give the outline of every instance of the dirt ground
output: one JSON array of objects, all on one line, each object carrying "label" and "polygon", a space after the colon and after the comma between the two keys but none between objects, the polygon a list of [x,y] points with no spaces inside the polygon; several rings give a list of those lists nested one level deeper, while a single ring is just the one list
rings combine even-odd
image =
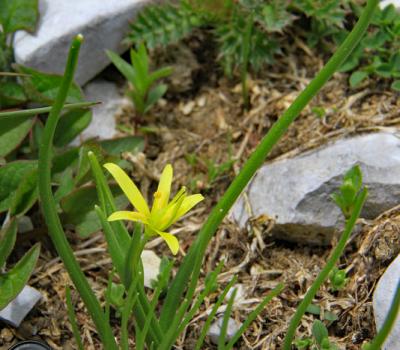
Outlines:
[{"label": "dirt ground", "polygon": [[[121,129],[145,136],[146,145],[143,153],[136,155],[125,154],[125,158],[134,164],[133,178],[150,199],[160,173],[167,162],[173,164],[175,173],[174,190],[185,184],[191,192],[201,192],[207,199],[184,220],[175,225],[171,231],[177,234],[182,245],[175,267],[189,247],[205,218],[262,137],[323,65],[327,57],[316,56],[300,40],[284,49],[285,54],[263,72],[249,78],[251,97],[251,108],[245,112],[241,100],[241,87],[237,80],[224,78],[215,62],[215,54],[200,37],[170,50],[170,54],[157,56],[158,61],[174,64],[175,73],[168,83],[170,87],[166,96],[145,119],[136,116],[132,107],[125,106],[118,118]],[[205,257],[202,276],[213,269],[221,259],[226,259],[225,267],[218,280],[222,288],[235,274],[244,288],[244,297],[234,310],[234,317],[240,322],[274,286],[281,282],[285,284],[285,290],[269,304],[237,344],[236,349],[279,349],[287,327],[297,305],[322,267],[330,252],[330,247],[310,247],[271,239],[269,233],[274,223],[253,217],[246,230],[241,230],[226,218],[213,239]],[[344,290],[332,292],[327,285],[323,286],[313,302],[324,310],[335,313],[339,318],[329,328],[331,339],[344,349],[360,349],[361,344],[375,335],[371,299],[375,284],[387,266],[400,251],[400,207],[395,207],[372,221],[360,220],[360,230],[353,235],[340,262],[340,267],[348,270],[349,280]],[[348,89],[347,75],[337,73],[305,110],[270,154],[269,159],[290,157],[333,140],[356,134],[395,129],[400,123],[400,96],[392,92],[384,81],[368,80],[358,89]],[[36,338],[43,339],[55,349],[75,349],[65,305],[65,286],[72,284],[43,228],[28,234],[20,244],[21,249],[40,239],[43,244],[42,254],[30,284],[42,292],[44,298],[18,329],[3,327],[0,332],[0,349],[6,349],[18,340]],[[97,294],[103,299],[108,274],[112,266],[102,234],[98,233],[87,239],[81,239],[69,231],[69,239],[82,266]],[[86,349],[101,349],[95,330],[77,293],[73,291],[73,300]],[[201,329],[207,310],[211,309],[218,295],[219,290],[211,296],[180,339],[176,349],[191,349]],[[303,317],[297,336],[309,336],[314,316],[308,313]],[[170,254],[164,243],[157,239],[147,246],[160,254]],[[114,71],[104,73],[114,79]],[[324,115],[317,115],[322,106]],[[214,349],[208,342],[207,349]],[[117,331],[118,320],[114,317]]]}]

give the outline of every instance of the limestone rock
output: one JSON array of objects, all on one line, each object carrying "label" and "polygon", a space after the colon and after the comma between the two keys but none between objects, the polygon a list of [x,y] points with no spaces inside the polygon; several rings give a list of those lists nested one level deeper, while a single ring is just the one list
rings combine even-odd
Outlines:
[{"label": "limestone rock", "polygon": [[[391,264],[387,269],[380,279],[375,289],[373,297],[373,306],[375,321],[378,330],[381,328],[384,322],[391,305],[397,286],[400,280],[400,254]],[[389,336],[383,346],[381,350],[396,350],[400,349],[400,314],[398,314],[394,327],[393,327]]]},{"label": "limestone rock", "polygon": [[50,73],[63,73],[68,51],[72,38],[79,33],[84,35],[85,41],[81,49],[76,76],[76,80],[79,84],[83,84],[91,79],[110,63],[103,50],[107,49],[122,53],[126,48],[121,43],[129,30],[129,22],[133,20],[135,15],[146,2],[146,0],[117,0],[109,1],[87,0],[39,0],[40,18],[36,32],[32,34],[22,31],[17,33],[14,41],[15,53],[15,58],[18,63]]},{"label": "limestone rock", "polygon": [[115,83],[98,78],[87,84],[84,89],[85,96],[87,101],[102,102],[92,108],[92,120],[88,127],[81,133],[77,139],[73,141],[73,145],[78,145],[83,141],[93,138],[104,139],[111,139],[116,133],[116,125],[115,116],[123,104],[126,98],[123,97]]},{"label": "limestone rock", "polygon": [[[208,336],[209,336],[212,343],[217,344],[218,344],[218,340],[221,332],[221,329],[223,321],[223,316],[221,316],[213,323],[211,325],[208,332]],[[231,340],[240,327],[234,319],[230,318],[229,317],[226,335],[226,341],[227,341]]]},{"label": "limestone rock", "polygon": [[25,286],[15,299],[8,304],[4,309],[0,310],[0,320],[9,324],[15,327],[18,327],[26,316],[32,309],[35,305],[42,297],[40,292],[33,288],[29,286]]},{"label": "limestone rock", "polygon": [[362,214],[364,218],[374,218],[384,211],[399,204],[400,192],[400,140],[398,134],[386,132],[381,132],[340,140],[291,159],[280,160],[264,165],[257,173],[247,188],[232,209],[231,216],[243,228],[250,216],[266,215],[274,219],[276,223],[273,233],[275,237],[303,243],[320,244],[328,244],[343,221],[341,212],[331,199],[330,194],[337,191],[341,183],[343,176],[353,165],[360,164],[364,177],[364,183],[369,189],[369,195]]}]

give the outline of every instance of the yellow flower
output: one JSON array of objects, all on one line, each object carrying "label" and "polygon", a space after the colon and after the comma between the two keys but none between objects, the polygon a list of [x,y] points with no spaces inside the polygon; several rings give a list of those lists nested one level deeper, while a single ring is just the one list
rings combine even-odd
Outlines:
[{"label": "yellow flower", "polygon": [[157,190],[154,194],[154,199],[151,211],[143,196],[135,184],[123,170],[115,164],[108,163],[103,166],[109,171],[123,191],[131,203],[137,211],[118,211],[112,214],[108,217],[108,221],[127,220],[140,222],[145,225],[145,234],[150,236],[155,235],[161,236],[165,241],[174,255],[176,255],[179,249],[179,242],[175,236],[165,231],[169,227],[177,221],[204,198],[201,194],[196,194],[187,196],[185,186],[180,190],[171,201],[169,201],[173,174],[173,169],[171,165],[166,165],[162,173]]}]

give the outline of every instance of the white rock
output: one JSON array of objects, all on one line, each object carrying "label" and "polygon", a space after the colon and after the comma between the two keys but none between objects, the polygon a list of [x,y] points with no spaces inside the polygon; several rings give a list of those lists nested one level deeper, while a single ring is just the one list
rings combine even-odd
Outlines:
[{"label": "white rock", "polygon": [[121,106],[124,102],[124,98],[117,86],[113,83],[99,78],[90,82],[85,86],[84,91],[87,101],[102,102],[92,108],[92,120],[88,127],[80,134],[78,138],[73,141],[72,145],[78,145],[83,141],[93,138],[104,139],[109,139],[116,135],[116,125],[115,116]]},{"label": "white rock", "polygon": [[[391,264],[387,269],[380,279],[375,289],[373,296],[373,305],[375,321],[378,330],[381,328],[384,322],[391,305],[397,286],[400,280],[400,254]],[[396,350],[400,349],[400,313],[399,313],[389,336],[383,346],[381,350]]]},{"label": "white rock", "polygon": [[[223,321],[223,315],[216,320],[216,321],[212,323],[208,331],[208,336],[209,336],[212,343],[217,344],[218,344],[218,340],[221,332],[221,329]],[[228,341],[231,340],[240,327],[237,322],[233,319],[229,317],[226,335],[226,339],[224,340]]]},{"label": "white rock", "polygon": [[144,275],[144,283],[145,287],[152,288],[152,281],[156,281],[159,274],[161,262],[161,259],[152,251],[148,250],[144,250],[141,256],[143,265]]},{"label": "white rock", "polygon": [[35,305],[42,297],[40,292],[33,288],[29,286],[25,286],[18,296],[5,307],[4,309],[0,310],[0,320],[13,326],[18,327],[26,316],[32,309]]},{"label": "white rock", "polygon": [[104,52],[105,48],[121,53],[126,49],[121,43],[129,30],[129,23],[147,0],[116,0],[110,1],[88,0],[39,0],[40,18],[36,32],[32,34],[22,31],[17,33],[14,41],[15,53],[15,58],[18,63],[51,73],[63,73],[68,50],[73,37],[80,33],[84,35],[85,39],[81,49],[76,76],[76,80],[79,84],[83,84],[95,76],[108,65],[109,61]]},{"label": "white rock", "polygon": [[400,10],[400,0],[382,0],[384,1],[380,1],[379,5],[382,9],[391,4],[392,4],[397,8],[395,9]]},{"label": "white rock", "polygon": [[276,224],[272,233],[275,237],[304,243],[319,244],[328,244],[344,219],[342,214],[330,197],[332,193],[337,191],[342,181],[343,176],[353,165],[360,164],[364,177],[364,183],[369,189],[369,195],[362,214],[363,218],[372,218],[400,203],[400,138],[395,134],[382,132],[340,140],[291,159],[281,160],[264,165],[255,176],[246,191],[248,201],[242,196],[232,208],[231,217],[243,228],[249,217],[248,207],[251,207],[254,216],[266,215],[276,220]]},{"label": "white rock", "polygon": [[225,297],[225,301],[228,302],[228,301],[231,297],[234,290],[236,289],[236,293],[234,301],[234,305],[238,305],[242,303],[245,299],[246,295],[245,288],[243,284],[235,284],[228,292]]},{"label": "white rock", "polygon": [[19,216],[17,223],[17,227],[18,233],[25,233],[33,230],[34,228],[32,221],[30,217],[25,215],[20,217]]}]

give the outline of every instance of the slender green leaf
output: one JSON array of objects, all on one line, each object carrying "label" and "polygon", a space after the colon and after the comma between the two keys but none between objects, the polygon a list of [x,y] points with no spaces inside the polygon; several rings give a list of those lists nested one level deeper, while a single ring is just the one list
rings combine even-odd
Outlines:
[{"label": "slender green leaf", "polygon": [[117,54],[111,51],[107,50],[106,49],[106,53],[108,57],[111,61],[121,73],[122,74],[124,75],[126,79],[132,83],[134,82],[136,78],[136,74],[134,68]]},{"label": "slender green leaf", "polygon": [[67,284],[66,289],[66,301],[68,317],[72,328],[72,332],[74,336],[77,346],[79,350],[84,350],[84,349],[79,329],[77,322],[76,316],[73,305],[71,295],[70,287]]},{"label": "slender green leaf", "polygon": [[148,112],[151,107],[165,94],[167,90],[167,86],[165,84],[161,84],[157,86],[149,91],[148,97],[146,102],[145,113]]},{"label": "slender green leaf", "polygon": [[10,222],[9,222],[7,226],[3,228],[0,232],[0,269],[3,267],[7,259],[11,253],[14,247],[16,239],[17,233],[17,223],[15,219],[14,219]]}]

